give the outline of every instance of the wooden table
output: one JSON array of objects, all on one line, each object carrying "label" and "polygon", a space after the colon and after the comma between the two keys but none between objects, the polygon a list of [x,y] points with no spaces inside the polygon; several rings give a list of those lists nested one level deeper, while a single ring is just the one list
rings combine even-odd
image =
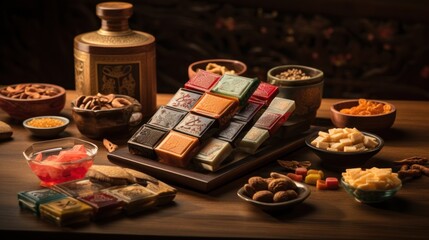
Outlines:
[{"label": "wooden table", "polygon": [[[357,203],[341,188],[335,191],[321,191],[310,185],[311,194],[305,202],[290,210],[273,213],[267,213],[239,199],[236,194],[237,189],[243,185],[249,177],[254,175],[267,176],[272,171],[282,171],[281,167],[274,160],[269,164],[208,193],[201,193],[182,187],[177,187],[179,191],[172,205],[131,217],[122,217],[108,221],[91,223],[83,226],[61,228],[38,219],[31,213],[18,209],[17,191],[39,189],[39,181],[29,168],[21,152],[32,143],[40,140],[29,135],[19,122],[14,121],[0,110],[0,120],[9,123],[14,129],[13,139],[0,143],[1,160],[0,164],[0,229],[2,234],[10,233],[14,236],[27,236],[33,239],[46,239],[52,237],[63,239],[88,239],[96,237],[100,239],[132,239],[136,238],[153,239],[179,238],[184,239],[196,238],[283,239],[426,239],[429,235],[429,177],[424,177],[403,183],[403,189],[392,199],[382,204],[370,205]],[[397,107],[397,119],[391,131],[382,135],[385,141],[384,148],[366,164],[369,166],[392,166],[392,161],[418,155],[429,158],[429,102],[407,101],[389,101]],[[95,164],[112,164],[107,158],[107,153],[100,141],[88,139],[80,134],[72,122],[61,137],[71,136],[89,140],[97,144],[101,148],[95,160]],[[305,147],[280,158],[285,159],[302,161],[310,160],[315,168],[321,168],[319,159]],[[318,113],[317,125],[330,126],[329,113],[329,106],[339,99],[324,99]],[[61,114],[71,118],[70,101],[77,96],[74,91],[68,91],[66,107]],[[172,96],[159,94],[158,105],[165,104]],[[340,173],[325,171],[326,175],[339,177]]]}]

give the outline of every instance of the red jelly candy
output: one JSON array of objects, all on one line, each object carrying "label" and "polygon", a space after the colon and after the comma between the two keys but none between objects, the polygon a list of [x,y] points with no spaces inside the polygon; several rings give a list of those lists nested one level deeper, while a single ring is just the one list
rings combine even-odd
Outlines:
[{"label": "red jelly candy", "polygon": [[303,180],[303,176],[301,175],[296,174],[292,173],[287,173],[287,176],[293,180],[298,182],[302,182]]},{"label": "red jelly candy", "polygon": [[307,168],[301,167],[299,167],[295,169],[295,174],[300,175],[302,175],[304,178],[307,174]]},{"label": "red jelly candy", "polygon": [[327,177],[325,180],[326,184],[328,189],[334,190],[339,188],[339,183],[337,178],[333,177]]}]

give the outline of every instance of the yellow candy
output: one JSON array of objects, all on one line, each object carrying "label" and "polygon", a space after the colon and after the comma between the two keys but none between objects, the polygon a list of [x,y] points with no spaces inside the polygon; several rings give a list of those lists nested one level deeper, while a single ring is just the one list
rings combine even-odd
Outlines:
[{"label": "yellow candy", "polygon": [[322,179],[324,178],[324,174],[322,170],[310,169],[307,171],[307,175],[312,174],[319,174],[321,179]]},{"label": "yellow candy", "polygon": [[322,179],[321,175],[318,173],[314,173],[308,174],[307,172],[307,176],[305,178],[305,183],[311,185],[316,185],[317,181],[318,180]]}]

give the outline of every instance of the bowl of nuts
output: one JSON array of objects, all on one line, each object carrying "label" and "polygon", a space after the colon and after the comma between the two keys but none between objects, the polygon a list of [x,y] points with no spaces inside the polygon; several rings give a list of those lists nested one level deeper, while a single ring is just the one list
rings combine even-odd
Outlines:
[{"label": "bowl of nuts", "polygon": [[10,117],[20,121],[33,117],[48,115],[57,115],[61,112],[65,105],[66,97],[66,92],[64,88],[57,85],[42,83],[22,83],[20,84],[9,85],[0,88],[0,108],[4,110]]},{"label": "bowl of nuts", "polygon": [[96,139],[100,139],[107,136],[123,135],[129,133],[132,128],[137,126],[142,120],[142,107],[138,100],[126,95],[112,94],[104,95],[99,93],[95,95],[83,95],[79,96],[71,102],[72,108],[72,116],[80,133],[90,138]]},{"label": "bowl of nuts", "polygon": [[264,210],[269,211],[285,209],[295,206],[308,198],[311,192],[309,188],[305,184],[294,181],[285,175],[275,172],[271,172],[270,177],[266,178],[258,176],[254,176],[248,179],[248,182],[243,185],[237,192],[238,197]]},{"label": "bowl of nuts", "polygon": [[190,80],[193,77],[199,69],[201,69],[213,73],[221,75],[225,74],[229,74],[242,75],[247,71],[247,65],[241,61],[230,59],[206,59],[191,63],[188,68],[188,76]]},{"label": "bowl of nuts", "polygon": [[323,94],[324,78],[324,74],[321,70],[307,66],[297,65],[281,65],[270,69],[267,73],[267,82],[276,86],[279,88],[279,92],[277,96],[278,97],[294,100],[296,104],[295,112],[290,117],[291,121],[301,122],[301,121],[306,123],[308,129],[316,117],[317,111],[321,104]]}]

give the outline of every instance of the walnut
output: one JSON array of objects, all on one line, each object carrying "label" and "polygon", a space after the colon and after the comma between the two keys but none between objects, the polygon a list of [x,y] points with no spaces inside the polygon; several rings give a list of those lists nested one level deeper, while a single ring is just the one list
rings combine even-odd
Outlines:
[{"label": "walnut", "polygon": [[251,198],[252,198],[256,191],[255,190],[250,184],[245,184],[243,188],[244,192],[245,195]]},{"label": "walnut", "polygon": [[254,176],[254,177],[249,178],[248,182],[250,186],[251,186],[257,191],[264,190],[268,189],[268,183],[263,178],[258,176]]},{"label": "walnut", "polygon": [[264,202],[269,203],[273,202],[273,193],[267,190],[260,190],[262,191],[258,191],[253,195],[252,199],[256,201]]},{"label": "walnut", "polygon": [[284,178],[277,178],[270,182],[267,189],[274,193],[278,192],[279,191],[284,191],[292,189],[296,189],[296,185],[295,184],[292,180]]}]

